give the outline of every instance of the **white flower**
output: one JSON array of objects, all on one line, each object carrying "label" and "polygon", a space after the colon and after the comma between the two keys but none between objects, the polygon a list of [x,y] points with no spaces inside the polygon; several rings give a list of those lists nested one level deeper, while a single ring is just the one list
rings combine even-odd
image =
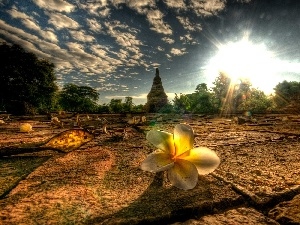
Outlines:
[{"label": "white flower", "polygon": [[193,148],[194,140],[194,134],[192,128],[188,125],[180,124],[175,126],[174,134],[166,132],[153,130],[148,132],[146,139],[159,149],[157,150],[147,156],[147,158],[142,162],[141,167],[142,170],[153,172],[158,172],[167,170],[168,178],[173,185],[181,189],[187,190],[195,187],[198,180],[198,174],[203,175],[213,172],[220,164],[220,160],[216,153],[208,148],[204,147]]}]

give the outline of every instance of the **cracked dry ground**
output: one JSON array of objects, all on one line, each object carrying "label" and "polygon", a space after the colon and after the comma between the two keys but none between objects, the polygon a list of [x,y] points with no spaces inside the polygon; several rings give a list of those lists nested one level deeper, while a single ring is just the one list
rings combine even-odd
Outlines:
[{"label": "cracked dry ground", "polygon": [[[197,224],[300,224],[300,117],[295,115],[268,115],[256,117],[255,123],[236,124],[227,118],[211,118],[196,116],[185,116],[163,115],[163,121],[155,124],[139,126],[131,129],[130,137],[124,139],[103,134],[98,128],[96,138],[77,150],[65,154],[49,151],[0,158],[0,224]],[[207,146],[216,151],[222,161],[219,168],[211,174],[199,177],[199,181],[196,187],[189,191],[183,191],[171,186],[163,172],[154,174],[140,170],[139,165],[146,156],[154,150],[153,146],[146,141],[145,134],[150,128],[173,132],[174,124],[187,123],[193,127],[195,134],[195,146]],[[18,122],[11,122],[0,126],[0,147],[18,143],[38,142],[46,140],[63,129],[50,129],[49,123],[35,120],[31,121],[34,131],[30,133],[18,133]],[[124,127],[126,119],[110,117],[106,119],[110,122],[109,129]]]}]

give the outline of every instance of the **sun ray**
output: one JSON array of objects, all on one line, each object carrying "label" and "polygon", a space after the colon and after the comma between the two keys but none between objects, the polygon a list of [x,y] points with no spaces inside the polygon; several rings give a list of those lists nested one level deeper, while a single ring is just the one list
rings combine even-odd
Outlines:
[{"label": "sun ray", "polygon": [[235,83],[234,82],[230,82],[226,95],[226,96],[223,102],[221,107],[220,116],[222,116],[230,114],[232,111],[232,103],[233,95],[235,87]]},{"label": "sun ray", "polygon": [[289,72],[293,73],[296,71],[300,71],[300,63],[293,63],[281,60],[275,57],[278,55],[275,52],[269,51],[263,43],[255,44],[249,41],[247,36],[240,41],[236,42],[230,42],[226,44],[215,43],[218,50],[217,54],[212,58],[206,68],[206,76],[212,78],[217,76],[221,72],[225,72],[231,78],[232,82],[239,82],[239,80],[244,79],[249,80],[253,87],[263,91],[267,94],[270,94],[274,92],[273,88],[277,85],[276,84],[282,81],[281,73]]}]

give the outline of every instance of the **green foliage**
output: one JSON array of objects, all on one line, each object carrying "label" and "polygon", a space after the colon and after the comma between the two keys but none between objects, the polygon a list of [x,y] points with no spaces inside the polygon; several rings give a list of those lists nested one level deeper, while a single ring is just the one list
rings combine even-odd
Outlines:
[{"label": "green foliage", "polygon": [[214,102],[214,95],[210,92],[209,92],[206,84],[204,83],[200,83],[202,84],[197,85],[195,93],[190,94],[189,97],[191,101],[191,112],[194,113],[213,113],[217,111],[217,109]]},{"label": "green foliage", "polygon": [[185,113],[190,111],[191,105],[191,100],[187,95],[180,93],[179,97],[175,92],[175,98],[173,99],[173,103],[174,111],[178,113]]},{"label": "green foliage", "polygon": [[282,82],[277,84],[275,88],[274,87],[275,93],[275,95],[274,100],[278,108],[282,108],[288,105],[289,103],[294,102],[300,103],[300,82],[294,81],[289,81],[291,82],[285,81]]},{"label": "green foliage", "polygon": [[38,59],[36,55],[25,51],[24,49],[17,45],[8,45],[4,43],[0,45],[0,55],[1,59],[0,64],[1,71],[0,76],[0,101],[2,105],[8,112],[15,114],[35,113],[38,111],[47,111],[51,110],[54,104],[55,96],[55,92],[57,91],[57,87],[55,83],[54,64],[44,59]]},{"label": "green foliage", "polygon": [[228,95],[228,91],[231,83],[231,79],[224,73],[220,73],[218,77],[216,78],[214,82],[213,81],[214,86],[212,89],[212,90],[214,94],[214,101],[216,105],[217,108],[221,110],[222,106],[224,106],[224,105],[226,101],[226,96]]},{"label": "green foliage", "polygon": [[252,89],[248,91],[248,95],[241,103],[238,108],[241,111],[249,111],[253,113],[264,113],[268,110],[272,109],[272,99],[265,95],[266,94],[262,91],[252,88]]},{"label": "green foliage", "polygon": [[95,113],[109,113],[110,111],[109,105],[107,104],[101,104],[103,105],[98,105],[97,109],[96,109]]},{"label": "green foliage", "polygon": [[138,113],[145,112],[145,105],[140,104],[138,105],[134,105],[132,111],[133,112]]},{"label": "green foliage", "polygon": [[208,92],[206,91],[208,91],[207,84],[205,83],[200,83],[202,84],[198,84],[196,87],[196,93]]},{"label": "green foliage", "polygon": [[173,105],[170,103],[168,103],[165,105],[161,108],[160,107],[159,113],[173,113],[174,111]]},{"label": "green foliage", "polygon": [[132,113],[145,112],[145,105],[139,104],[141,105],[134,105],[132,99],[132,97],[125,97],[125,101],[123,104],[122,99],[111,99],[109,103],[107,104],[99,105],[97,111],[99,113]]},{"label": "green foliage", "polygon": [[60,92],[59,95],[59,103],[62,108],[67,111],[80,112],[80,113],[95,112],[97,109],[97,100],[99,99],[99,95],[97,91],[94,89],[90,87],[86,86],[80,86],[73,84],[66,84]]},{"label": "green foliage", "polygon": [[123,108],[122,99],[111,99],[110,103],[109,104],[109,108],[111,113],[119,113],[123,112]]},{"label": "green foliage", "polygon": [[251,87],[251,83],[247,80],[239,80],[239,82],[232,82],[230,78],[224,73],[220,73],[218,77],[215,79],[214,86],[212,89],[212,97],[211,95],[213,109],[217,109],[221,114],[232,113],[238,113],[244,111],[250,111],[253,113],[261,113],[270,110],[274,109],[274,105],[272,99],[264,94],[264,92],[257,89]]},{"label": "green foliage", "polygon": [[[233,113],[239,112],[239,108],[251,95],[251,90],[250,92],[251,84],[248,80],[240,80],[240,82],[235,84],[231,84],[231,87],[233,87],[233,90],[229,93],[231,93],[231,99],[228,99],[228,103],[230,103],[231,107],[231,112],[235,112]],[[257,89],[252,89],[255,90]]]},{"label": "green foliage", "polygon": [[215,106],[214,99],[214,95],[210,92],[209,92],[206,84],[204,83],[200,83],[202,84],[197,85],[195,92],[191,94],[182,94],[182,93],[178,96],[176,93],[173,101],[174,107],[174,111],[178,113],[213,113],[217,111],[217,107]]},{"label": "green foliage", "polygon": [[123,105],[123,111],[126,112],[132,112],[134,104],[133,105],[132,97],[125,97],[125,103]]}]

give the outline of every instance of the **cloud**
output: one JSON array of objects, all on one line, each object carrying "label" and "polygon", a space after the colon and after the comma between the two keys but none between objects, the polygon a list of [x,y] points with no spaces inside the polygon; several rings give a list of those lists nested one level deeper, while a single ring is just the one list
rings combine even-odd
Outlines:
[{"label": "cloud", "polygon": [[145,14],[149,9],[150,8],[154,8],[156,5],[155,0],[127,0],[126,2],[127,6],[133,9],[139,13],[141,14]]},{"label": "cloud", "polygon": [[164,0],[164,2],[168,7],[173,8],[179,9],[183,10],[186,9],[186,5],[184,1],[185,0]]},{"label": "cloud", "polygon": [[151,65],[147,62],[144,60],[140,60],[139,63],[141,67],[143,67],[147,72],[148,70]]},{"label": "cloud", "polygon": [[196,0],[190,0],[190,3],[189,8],[195,12],[198,16],[209,16],[214,15],[225,8],[225,1],[223,0],[206,0],[202,1]]},{"label": "cloud", "polygon": [[[136,59],[143,56],[140,49],[140,46],[143,45],[142,41],[138,40],[136,36],[137,30],[135,29],[130,29],[128,25],[124,24],[119,21],[113,21],[111,22],[106,22],[104,23],[107,29],[108,29],[107,33],[116,40],[117,45],[118,44],[122,47],[118,53],[116,53],[124,63],[128,66],[140,65],[140,63],[142,59],[140,58],[138,62]],[[129,57],[133,54],[131,58]]]},{"label": "cloud", "polygon": [[22,12],[20,12],[15,8],[14,7],[10,10],[7,10],[7,12],[11,17],[20,19],[29,20],[34,20],[33,17],[31,17],[26,14]]},{"label": "cloud", "polygon": [[87,18],[86,21],[87,21],[87,25],[88,25],[90,30],[95,32],[97,33],[101,32],[102,28],[102,25],[95,19],[91,19]]},{"label": "cloud", "polygon": [[109,57],[102,52],[102,57],[85,52],[85,46],[75,42],[67,42],[66,45],[69,49],[63,49],[56,44],[41,40],[41,39],[34,35],[29,34],[18,28],[13,27],[0,20],[0,28],[1,26],[0,34],[4,36],[8,39],[13,43],[17,43],[21,45],[27,50],[34,53],[39,57],[45,58],[51,60],[55,64],[57,72],[64,74],[69,73],[78,69],[88,68],[91,74],[96,74],[111,73],[115,71],[117,67],[123,63],[120,60]]},{"label": "cloud", "polygon": [[201,25],[199,24],[190,22],[189,18],[188,17],[178,16],[177,17],[177,18],[182,25],[183,25],[184,29],[188,30],[189,31],[201,31],[202,29]]},{"label": "cloud", "polygon": [[179,37],[179,38],[183,43],[184,44],[188,44],[193,45],[198,44],[198,41],[194,39],[191,35],[192,34],[188,34],[184,35]]},{"label": "cloud", "polygon": [[163,21],[163,14],[161,11],[157,10],[149,10],[146,16],[149,22],[152,26],[150,29],[156,31],[157,33],[161,33],[166,35],[170,35],[173,33],[171,28],[170,25],[169,25]]},{"label": "cloud", "polygon": [[102,58],[106,57],[107,55],[107,49],[104,47],[100,45],[92,45],[90,49],[98,56]]},{"label": "cloud", "polygon": [[121,50],[117,53],[115,54],[122,60],[126,60],[129,56],[130,55],[129,52],[124,50],[125,49],[119,49]]},{"label": "cloud", "polygon": [[74,42],[69,42],[65,44],[69,47],[69,48],[71,51],[76,52],[84,52],[84,46],[81,44]]},{"label": "cloud", "polygon": [[87,68],[81,68],[79,71],[83,73],[88,73],[89,71],[89,69]]},{"label": "cloud", "polygon": [[27,15],[26,13],[20,12],[15,8],[12,9],[7,11],[11,16],[11,17],[16,19],[20,19],[24,26],[28,28],[29,29],[34,30],[38,32],[40,36],[47,40],[54,42],[58,42],[58,40],[56,34],[51,30],[46,28],[45,30],[41,30],[43,29],[38,25],[33,17]]},{"label": "cloud", "polygon": [[[126,33],[115,31],[114,34],[113,34],[116,39],[117,43],[124,47],[128,47],[128,49],[131,49],[131,51],[136,52],[134,49],[136,48],[130,48],[130,47],[140,45],[142,44],[140,40],[137,40],[135,36],[130,33]],[[116,35],[117,34],[119,35]]]},{"label": "cloud", "polygon": [[119,8],[119,5],[124,4],[126,4],[125,0],[114,0],[112,1],[111,2],[111,3],[114,7]]},{"label": "cloud", "polygon": [[77,66],[79,68],[83,66],[85,67],[89,67],[94,66],[97,62],[97,57],[96,57],[93,55],[85,52],[85,46],[76,42],[67,42],[66,44],[70,51],[70,52],[74,59],[71,61],[73,65]]},{"label": "cloud", "polygon": [[69,13],[70,12],[74,10],[75,6],[71,4],[66,1],[62,0],[46,0],[48,1],[42,0],[33,0],[33,2],[41,8],[52,11],[65,12]]},{"label": "cloud", "polygon": [[170,61],[172,61],[172,56],[170,54],[166,54],[167,59]]},{"label": "cloud", "polygon": [[[90,48],[90,49],[98,58],[98,62],[97,66],[103,70],[107,72],[112,72],[116,70],[118,66],[124,65],[123,64],[122,60],[120,57],[116,59],[109,56],[108,57],[108,52],[110,52],[108,48],[104,46],[98,44],[96,45],[92,45]],[[94,72],[96,72],[95,70]]]},{"label": "cloud", "polygon": [[110,8],[103,8],[98,11],[99,16],[103,17],[104,18],[109,16],[110,14]]},{"label": "cloud", "polygon": [[152,27],[150,27],[150,29],[155,31],[158,33],[160,33],[168,35],[172,34],[172,30],[170,26],[165,22],[163,20],[163,13],[157,9],[156,3],[155,0],[130,0],[124,1],[120,0],[118,1],[114,1],[112,4],[117,7],[117,6],[121,4],[125,4],[130,8],[143,15],[146,15],[148,21]]},{"label": "cloud", "polygon": [[63,28],[76,29],[78,29],[80,26],[76,21],[70,18],[63,14],[59,13],[46,13],[46,15],[48,15],[50,19],[49,18],[48,23],[52,24],[55,28],[59,30]]},{"label": "cloud", "polygon": [[34,22],[34,18],[29,16],[26,14],[22,12],[20,12],[16,9],[14,8],[12,9],[7,11],[10,16],[15,19],[20,19],[23,24],[24,25],[28,28],[34,30],[40,30],[40,27]]},{"label": "cloud", "polygon": [[85,10],[91,15],[99,16],[103,18],[108,17],[110,14],[110,10],[112,10],[108,7],[109,5],[109,3],[105,0],[101,1],[90,1],[83,3],[78,3],[79,7]]},{"label": "cloud", "polygon": [[168,37],[165,37],[161,39],[163,40],[163,41],[169,44],[173,44],[175,42],[174,39],[172,39]]},{"label": "cloud", "polygon": [[187,53],[186,50],[186,48],[179,49],[175,48],[172,48],[171,50],[171,54],[176,55],[174,56],[179,56],[183,55]]},{"label": "cloud", "polygon": [[0,21],[0,25],[1,29],[0,30],[1,34],[13,43],[17,43],[23,47],[27,50],[32,52],[40,57],[46,58],[47,59],[51,58],[51,55],[43,52],[37,49],[35,45],[43,42],[43,40],[42,40],[36,36],[25,32],[21,29],[12,26],[8,24],[1,20]]},{"label": "cloud", "polygon": [[134,59],[129,59],[127,63],[126,62],[126,66],[131,66],[132,67],[136,65],[139,65],[139,61],[138,61]]},{"label": "cloud", "polygon": [[28,28],[34,30],[40,31],[41,29],[35,22],[31,20],[25,19],[26,20],[22,20],[22,23]]},{"label": "cloud", "polygon": [[33,53],[38,55],[41,57],[46,58],[50,58],[51,56],[42,52],[38,50],[34,44],[26,40],[24,40],[19,37],[13,33],[6,30],[2,20],[0,20],[0,24],[3,29],[4,27],[3,31],[1,28],[0,33],[0,34],[4,36],[10,40],[11,42],[9,43],[16,43],[18,44],[27,50],[28,50]]},{"label": "cloud", "polygon": [[158,67],[162,64],[158,63],[151,63],[151,66],[156,68],[157,67]]},{"label": "cloud", "polygon": [[50,29],[46,30],[40,31],[40,35],[45,39],[55,43],[59,42],[58,41],[57,36],[54,32],[54,31],[49,28]]},{"label": "cloud", "polygon": [[156,48],[160,51],[164,51],[165,49],[163,47],[159,46]]},{"label": "cloud", "polygon": [[70,30],[69,32],[75,40],[83,42],[91,42],[95,40],[96,39],[92,36],[87,34],[83,31],[81,30],[82,31],[78,31]]},{"label": "cloud", "polygon": [[56,68],[60,73],[65,74],[69,74],[72,70],[73,67],[71,63],[69,62],[63,61],[59,62],[61,63],[55,64]]},{"label": "cloud", "polygon": [[143,54],[140,52],[138,52],[138,53],[132,56],[131,57],[131,58],[136,60],[140,60],[141,58],[144,54]]}]

